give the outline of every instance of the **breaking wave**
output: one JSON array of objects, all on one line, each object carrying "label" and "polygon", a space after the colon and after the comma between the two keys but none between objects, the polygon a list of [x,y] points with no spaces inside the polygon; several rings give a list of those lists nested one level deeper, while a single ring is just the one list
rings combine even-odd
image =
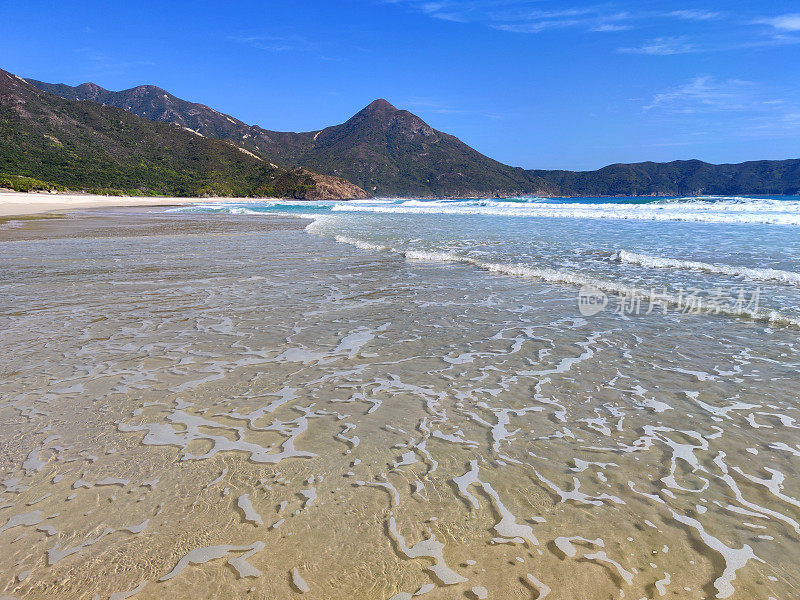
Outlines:
[{"label": "breaking wave", "polygon": [[425,214],[552,218],[706,222],[711,223],[745,224],[749,223],[775,225],[800,226],[800,202],[794,201],[758,198],[722,197],[700,197],[671,199],[620,201],[608,201],[589,203],[584,200],[561,200],[529,198],[524,201],[492,200],[431,200],[378,201],[355,203],[336,203],[329,209],[334,212],[363,212],[393,214]]},{"label": "breaking wave", "polygon": [[[512,264],[484,261],[468,256],[447,252],[419,250],[413,249],[404,250],[370,243],[346,236],[336,236],[334,240],[366,250],[386,251],[401,255],[408,260],[467,264],[492,273],[511,276],[531,278],[549,283],[581,287],[591,287],[606,293],[639,298],[657,304],[666,305],[678,310],[695,311],[707,314],[715,314],[749,319],[774,325],[800,328],[800,319],[790,317],[776,311],[734,307],[709,303],[695,297],[666,293],[655,293],[651,290],[629,286],[571,271],[538,267],[522,264]],[[312,233],[315,228],[311,226],[306,229]]]},{"label": "breaking wave", "polygon": [[800,273],[767,268],[750,268],[739,266],[720,264],[716,264],[644,255],[621,250],[613,257],[617,262],[657,269],[681,269],[718,274],[734,277],[742,277],[754,281],[774,282],[800,286]]}]

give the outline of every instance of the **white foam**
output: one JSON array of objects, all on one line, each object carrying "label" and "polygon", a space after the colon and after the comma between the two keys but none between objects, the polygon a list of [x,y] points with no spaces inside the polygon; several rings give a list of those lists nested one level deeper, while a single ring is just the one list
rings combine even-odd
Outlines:
[{"label": "white foam", "polygon": [[144,589],[148,582],[149,581],[143,581],[134,588],[128,591],[117,592],[110,594],[109,600],[126,600],[134,596]]},{"label": "white foam", "polygon": [[671,577],[670,573],[666,572],[664,574],[664,578],[659,580],[655,582],[655,586],[660,596],[665,596],[667,592],[667,587],[671,582]]},{"label": "white foam", "polygon": [[542,600],[548,596],[552,591],[550,587],[542,582],[532,574],[528,573],[526,575],[526,582],[538,592],[537,600]]},{"label": "white foam", "polygon": [[440,583],[445,586],[468,582],[468,580],[447,566],[443,554],[444,544],[437,541],[434,535],[427,539],[421,541],[411,547],[407,546],[405,540],[400,534],[394,517],[390,517],[388,525],[389,533],[395,543],[398,550],[402,555],[409,559],[422,558],[429,558],[434,560],[435,564],[428,568]]},{"label": "white foam", "polygon": [[477,459],[470,462],[470,470],[460,476],[453,479],[453,481],[456,485],[460,494],[466,499],[475,510],[479,509],[479,504],[478,500],[468,489],[470,485],[479,483]]},{"label": "white foam", "polygon": [[428,201],[410,200],[397,204],[373,203],[338,203],[330,209],[334,212],[363,212],[387,214],[423,214],[533,218],[601,219],[614,220],[675,221],[738,224],[760,224],[800,226],[800,202],[764,199],[719,198],[712,202],[687,199],[641,203],[600,203],[594,204],[575,202],[539,201],[525,203],[490,200],[460,201]]},{"label": "white foam", "polygon": [[621,564],[614,560],[608,557],[605,551],[599,551],[589,554],[585,554],[583,558],[587,560],[591,560],[609,564],[615,568],[620,576],[626,584],[631,585],[634,577],[633,573],[623,568]]},{"label": "white foam", "polygon": [[800,327],[800,318],[788,316],[777,311],[753,308],[747,306],[727,305],[712,298],[705,298],[688,294],[672,294],[668,292],[657,293],[653,290],[643,289],[606,280],[573,271],[522,264],[490,262],[455,253],[412,249],[404,250],[391,248],[387,250],[399,254],[410,260],[468,264],[495,274],[535,279],[549,283],[590,288],[627,298],[637,298],[642,302],[648,302],[655,306],[670,306],[677,310],[691,313],[698,312],[750,319],[780,326]]},{"label": "white foam", "polygon": [[315,487],[312,487],[308,489],[302,489],[298,492],[304,499],[303,508],[306,508],[312,504],[317,497],[317,491]]},{"label": "white foam", "polygon": [[237,501],[237,506],[243,512],[245,521],[250,522],[258,526],[263,525],[263,520],[261,516],[254,508],[247,493],[239,497]]},{"label": "white foam", "polygon": [[307,583],[302,576],[301,576],[296,566],[291,571],[292,583],[295,588],[301,593],[306,593],[310,591],[310,588]]},{"label": "white foam", "polygon": [[394,485],[387,479],[385,474],[382,473],[381,476],[385,481],[356,481],[355,484],[359,486],[376,487],[385,489],[391,498],[391,506],[395,507],[400,505],[400,494]]},{"label": "white foam", "polygon": [[27,458],[24,462],[22,466],[26,473],[37,472],[41,471],[46,464],[46,462],[41,460],[39,456],[40,448],[36,448],[30,452]]},{"label": "white foam", "polygon": [[577,549],[573,543],[576,541],[595,546],[604,547],[605,545],[603,540],[599,538],[594,540],[585,538],[580,536],[576,536],[568,537],[563,536],[555,538],[554,543],[556,547],[565,557],[572,558],[577,555]]},{"label": "white foam", "polygon": [[485,587],[481,586],[475,586],[471,588],[471,592],[472,596],[478,600],[485,600],[489,597],[488,595],[488,591]]},{"label": "white foam", "polygon": [[501,519],[494,527],[495,532],[503,539],[516,543],[521,543],[527,541],[534,545],[540,544],[534,535],[531,527],[527,525],[517,523],[513,514],[504,506],[495,490],[488,483],[482,482],[481,484],[485,492],[493,498],[495,507]]},{"label": "white foam", "polygon": [[496,511],[500,518],[493,528],[499,537],[494,541],[509,543],[523,543],[528,542],[533,545],[539,544],[530,526],[517,523],[514,515],[505,507],[498,494],[490,484],[479,480],[479,476],[477,461],[475,460],[470,462],[470,470],[453,480],[462,496],[469,501],[473,509],[479,509],[480,505],[478,499],[468,489],[472,484],[481,486],[486,494],[492,499]]},{"label": "white foam", "polygon": [[700,522],[690,517],[679,514],[669,508],[674,519],[683,524],[695,530],[705,544],[711,549],[721,555],[725,563],[725,567],[722,573],[714,582],[714,586],[717,590],[716,598],[722,599],[731,597],[735,593],[735,589],[732,583],[736,578],[736,572],[745,566],[750,559],[760,560],[754,553],[750,545],[744,544],[742,548],[738,549],[730,547],[717,538],[707,533]]},{"label": "white foam", "polygon": [[167,581],[178,575],[190,564],[202,564],[216,559],[223,558],[233,553],[245,553],[240,556],[233,557],[228,560],[228,564],[233,567],[241,578],[248,577],[259,577],[262,573],[246,561],[248,558],[266,547],[265,542],[258,541],[249,546],[218,545],[199,548],[192,550],[183,557],[179,561],[171,571],[160,578],[159,581]]},{"label": "white foam", "polygon": [[125,527],[121,528],[133,534],[138,534],[142,533],[146,530],[149,525],[150,519],[147,519],[141,523],[137,525]]},{"label": "white foam", "polygon": [[[147,432],[140,443],[154,446],[174,445],[183,448],[184,452],[183,460],[202,460],[210,458],[222,451],[238,451],[249,454],[251,460],[258,463],[278,463],[287,458],[314,458],[316,454],[295,449],[295,441],[308,429],[308,418],[320,416],[309,409],[294,407],[304,414],[294,421],[286,422],[275,421],[267,427],[258,428],[263,431],[276,431],[288,438],[282,443],[280,452],[270,452],[268,448],[245,440],[246,434],[244,427],[232,426],[191,414],[181,410],[175,410],[167,417],[169,421],[185,428],[181,431],[174,426],[157,423],[134,425],[118,423],[117,427],[122,432]],[[193,440],[207,440],[213,445],[204,455],[193,455],[186,450]],[[237,432],[237,440],[231,440],[228,436],[207,434],[202,430],[215,429],[228,429]]]},{"label": "white foam", "polygon": [[54,565],[62,559],[79,552],[85,548],[93,545],[108,535],[112,534],[115,530],[110,528],[106,528],[96,537],[85,541],[77,545],[63,549],[61,549],[59,543],[47,551],[48,563],[50,566]]},{"label": "white foam", "polygon": [[800,273],[768,268],[749,268],[742,266],[719,264],[714,264],[695,261],[666,258],[633,253],[622,250],[616,254],[616,260],[622,263],[636,265],[656,269],[680,269],[698,271],[735,277],[742,277],[753,281],[776,282],[791,285],[800,285]]},{"label": "white foam", "polygon": [[0,529],[0,533],[13,528],[21,526],[29,526],[38,525],[44,518],[42,511],[38,510],[12,516],[8,520]]},{"label": "white foam", "polygon": [[625,501],[616,496],[604,493],[594,496],[592,496],[580,491],[581,483],[577,477],[573,477],[573,489],[569,490],[563,489],[539,473],[535,468],[531,467],[536,476],[554,493],[558,495],[562,504],[571,501],[581,504],[600,506],[606,501],[617,504],[625,504]]},{"label": "white foam", "polygon": [[383,251],[388,250],[389,247],[381,245],[363,241],[345,236],[336,236],[335,240],[340,243],[348,244],[364,250]]}]

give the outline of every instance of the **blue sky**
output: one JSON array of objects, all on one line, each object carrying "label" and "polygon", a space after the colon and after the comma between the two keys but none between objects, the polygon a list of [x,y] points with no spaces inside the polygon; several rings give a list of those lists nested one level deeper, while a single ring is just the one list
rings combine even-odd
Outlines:
[{"label": "blue sky", "polygon": [[25,77],[74,84],[91,81],[115,91],[147,82],[272,130],[312,130],[342,122],[375,98],[383,97],[502,162],[529,168],[591,169],[615,162],[698,158],[712,162],[800,157],[800,2],[707,1],[666,2],[622,0],[609,2],[533,0],[324,0],[208,2],[190,1],[155,2],[0,0],[0,23],[6,23],[0,40],[0,67]]}]

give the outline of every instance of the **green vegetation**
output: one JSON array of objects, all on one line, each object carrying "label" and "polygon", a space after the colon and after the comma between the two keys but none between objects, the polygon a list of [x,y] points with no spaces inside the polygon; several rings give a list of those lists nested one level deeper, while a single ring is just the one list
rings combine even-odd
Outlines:
[{"label": "green vegetation", "polygon": [[40,90],[0,70],[0,171],[22,177],[6,177],[13,190],[30,191],[46,181],[44,189],[68,189],[103,193],[199,197],[210,196],[271,197],[304,198],[316,185],[308,173],[276,168],[225,141],[208,139],[173,125],[148,121],[123,110],[90,102],[71,102]]},{"label": "green vegetation", "polygon": [[10,189],[17,192],[52,191],[66,191],[66,188],[57,184],[44,182],[30,177],[25,177],[17,175],[11,175],[0,173],[0,189]]},{"label": "green vegetation", "polygon": [[[619,164],[588,172],[529,170],[508,166],[484,156],[451,135],[435,130],[410,112],[399,110],[384,100],[375,101],[345,123],[316,132],[298,133],[269,131],[243,123],[199,104],[186,102],[152,85],[113,93],[90,83],[75,87],[29,81],[38,88],[69,100],[89,100],[58,109],[90,127],[89,137],[71,138],[53,131],[52,118],[23,139],[14,141],[28,149],[34,140],[39,150],[17,161],[14,168],[4,166],[2,112],[0,116],[0,170],[38,177],[71,187],[120,188],[138,194],[221,195],[315,197],[313,178],[303,172],[271,168],[270,163],[287,167],[302,166],[330,176],[342,177],[377,196],[453,197],[530,194],[552,196],[626,196],[788,194],[800,194],[800,160],[759,161],[730,165],[713,165],[696,160],[665,163]],[[156,124],[140,125],[96,103],[122,108]],[[264,159],[263,164],[224,143],[211,140],[226,140]],[[107,148],[109,157],[86,152],[93,142]],[[40,98],[52,104],[56,96],[44,93]],[[206,138],[167,123],[176,123],[202,135]],[[347,197],[357,196],[357,190],[350,190]],[[165,144],[152,144],[160,136]]]},{"label": "green vegetation", "polygon": [[534,188],[524,170],[506,166],[479,153],[451,135],[435,130],[410,112],[397,109],[385,100],[377,100],[343,124],[328,128],[316,134],[312,146],[296,158],[299,163],[317,172],[335,174],[343,177],[375,195],[437,197],[459,196],[514,195]]}]

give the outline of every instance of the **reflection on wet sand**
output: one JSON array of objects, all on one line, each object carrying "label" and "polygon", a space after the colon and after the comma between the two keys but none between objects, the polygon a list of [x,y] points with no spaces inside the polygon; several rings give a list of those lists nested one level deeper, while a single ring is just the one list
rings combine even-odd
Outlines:
[{"label": "reflection on wet sand", "polygon": [[796,567],[800,514],[797,332],[722,317],[653,315],[624,319],[609,314],[580,318],[572,288],[487,274],[468,266],[409,262],[305,235],[302,220],[221,218],[127,210],[32,224],[0,232],[2,327],[0,397],[0,593],[17,598],[413,598],[795,598],[800,581]]}]

